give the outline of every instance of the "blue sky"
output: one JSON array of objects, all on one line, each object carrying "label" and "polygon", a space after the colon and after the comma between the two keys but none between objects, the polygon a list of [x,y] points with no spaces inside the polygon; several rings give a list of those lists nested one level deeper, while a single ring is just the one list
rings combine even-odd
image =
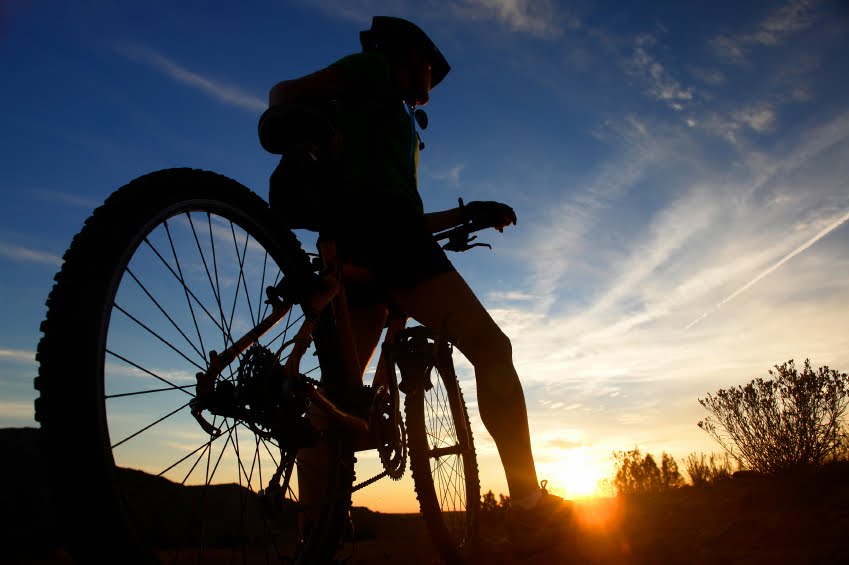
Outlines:
[{"label": "blue sky", "polygon": [[[46,297],[61,256],[86,217],[110,192],[143,173],[176,165],[210,169],[239,180],[264,196],[275,158],[259,148],[255,126],[270,87],[279,80],[304,75],[358,49],[358,34],[375,14],[399,15],[417,21],[438,43],[454,69],[432,95],[420,173],[420,190],[428,210],[454,206],[457,198],[503,200],[517,209],[518,227],[480,237],[495,248],[451,257],[513,341],[515,361],[525,386],[540,473],[567,495],[576,494],[575,468],[608,469],[611,451],[633,447],[683,458],[691,452],[717,449],[695,423],[705,416],[696,398],[764,375],[771,366],[792,358],[849,371],[849,90],[844,56],[849,50],[849,7],[841,1],[709,2],[558,2],[510,0],[396,1],[361,0],[222,2],[12,2],[0,6],[0,313],[0,426],[32,425],[34,354]],[[507,492],[491,442],[475,416],[484,488]],[[391,510],[411,503],[411,490],[404,480],[375,504]],[[459,362],[472,413],[476,411],[470,368]]]}]

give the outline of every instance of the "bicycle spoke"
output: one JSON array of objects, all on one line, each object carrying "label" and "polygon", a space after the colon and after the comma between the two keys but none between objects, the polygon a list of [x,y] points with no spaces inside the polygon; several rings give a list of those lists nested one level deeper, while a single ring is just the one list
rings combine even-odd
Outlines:
[{"label": "bicycle spoke", "polygon": [[[226,440],[219,454],[215,464],[210,475],[208,472],[206,479],[206,486],[210,486],[211,482],[215,475],[217,471],[220,464],[222,458],[227,447],[227,442]],[[232,429],[227,422],[227,418],[224,419],[224,424],[227,428],[228,440],[231,433],[232,435]],[[224,433],[221,434],[223,437]]]},{"label": "bicycle spoke", "polygon": [[[239,268],[236,282],[234,286],[234,295],[231,304],[231,309],[228,321],[228,327],[232,328],[233,321],[235,314],[236,307],[241,290],[241,286],[243,274],[243,265],[240,258],[238,258],[238,245],[235,239],[235,234],[233,234],[233,243],[236,250],[237,258],[238,259],[236,263]],[[231,230],[232,228],[232,222],[231,224]]]},{"label": "bicycle spoke", "polygon": [[[201,347],[202,352],[199,352],[202,357],[206,358],[205,348],[203,348],[203,342],[201,334],[188,292],[182,268],[174,246],[173,241],[167,220],[163,224],[168,235],[169,242],[177,269],[180,276],[180,280],[183,287],[187,305],[189,309]],[[186,216],[188,217],[190,213],[186,212]]]},{"label": "bicycle spoke", "polygon": [[[175,467],[188,459],[199,451],[208,449],[211,444],[211,441],[206,443],[202,444],[197,448],[166,468],[155,475],[155,476],[160,477]],[[194,468],[194,464],[188,473],[191,474],[191,470],[195,469]],[[200,454],[199,459],[203,457],[203,453]],[[186,479],[184,479],[181,484],[184,484]]]},{"label": "bicycle spoke", "polygon": [[[169,385],[170,389],[176,390],[180,390],[190,396],[194,397],[194,394],[185,390],[188,388],[192,388],[197,385],[188,385],[181,387],[174,384],[162,377],[116,353],[107,348],[106,353],[115,357],[135,368],[151,376],[165,384]],[[115,395],[105,395],[106,399],[122,396],[120,393]],[[169,389],[160,389],[164,391]]]},{"label": "bicycle spoke", "polygon": [[257,469],[259,477],[259,484],[264,488],[263,474],[262,465],[262,461],[260,455],[260,451],[259,447],[260,443],[260,436],[255,434],[255,447],[254,454],[255,460],[257,464]]},{"label": "bicycle spoke", "polygon": [[[237,462],[237,468],[239,479],[239,485],[242,486],[242,475],[244,475],[248,488],[252,489],[250,478],[242,463],[241,453],[238,440],[238,430],[239,424],[233,426],[233,432],[230,436],[230,442],[233,447]],[[232,438],[235,437],[235,440]]]},{"label": "bicycle spoke", "polygon": [[180,411],[189,406],[189,401],[187,403],[179,407],[173,411],[141,429],[120,441],[116,443],[111,445],[111,449],[115,450],[114,449],[133,438],[148,430],[169,418]]},{"label": "bicycle spoke", "polygon": [[[242,473],[244,470],[242,463],[238,437],[238,421],[234,426],[234,433],[230,435],[230,439],[235,451],[237,466],[237,471],[239,482],[239,486],[243,488],[242,479]],[[240,512],[241,526],[244,531],[246,525],[246,505],[247,503],[245,490],[240,488]],[[242,548],[243,563],[247,563],[246,554],[246,547],[243,541]],[[248,489],[252,488],[248,479]]]},{"label": "bicycle spoke", "polygon": [[197,232],[195,228],[194,222],[189,212],[186,212],[193,238],[206,275],[213,295],[217,303],[220,303],[220,297],[216,291],[215,285],[213,283],[205,253],[203,252]]},{"label": "bicycle spoke", "polygon": [[[199,350],[178,325],[146,288],[129,268],[125,270],[139,286],[148,297],[182,337],[183,337],[191,348],[202,358],[206,358],[205,354]],[[188,294],[186,291],[186,296],[188,300]]]},{"label": "bicycle spoke", "polygon": [[212,234],[211,215],[207,213],[208,230],[210,242],[210,247],[212,251],[214,278],[210,272],[208,263],[206,259],[206,255],[203,251],[193,221],[189,218],[190,223],[193,236],[209,283],[212,294],[218,307],[220,322],[214,319],[211,314],[207,313],[213,319],[215,324],[221,331],[225,347],[233,341],[231,337],[228,343],[229,328],[225,329],[225,321],[221,301],[217,263],[215,251],[214,240]]},{"label": "bicycle spoke", "polygon": [[[185,485],[189,478],[197,467],[198,464],[202,461],[204,456],[211,448],[212,442],[216,439],[210,436],[209,440],[201,446],[203,450],[180,482],[181,485]],[[177,463],[181,463],[184,459]],[[196,449],[192,454],[196,452]]]},{"label": "bicycle spoke", "polygon": [[206,368],[199,365],[188,357],[181,351],[174,346],[139,320],[130,314],[119,305],[117,303],[113,303],[114,307],[152,335],[169,348],[182,357],[188,362],[203,372]]},{"label": "bicycle spoke", "polygon": [[176,390],[180,390],[184,392],[188,388],[195,388],[197,385],[186,385],[182,387],[171,387],[124,393],[113,394],[103,396],[106,400],[142,395],[161,392],[168,392]]},{"label": "bicycle spoke", "polygon": [[213,267],[215,283],[213,286],[213,293],[216,297],[219,313],[221,323],[219,327],[222,332],[222,338],[226,347],[234,342],[230,332],[230,328],[227,324],[226,318],[224,314],[221,298],[221,288],[216,249],[213,236],[211,214],[207,212],[207,220],[210,245],[212,251]]},{"label": "bicycle spoke", "polygon": [[[210,312],[205,307],[202,302],[193,292],[193,291],[184,285],[182,285],[184,290],[194,299],[196,303],[204,312],[209,318],[211,322],[224,332],[224,329]],[[179,281],[179,278],[177,274],[160,253],[152,244],[148,239],[143,240],[157,256],[163,264],[175,278]]]},{"label": "bicycle spoke", "polygon": [[[239,274],[246,299],[248,303],[248,311],[253,317],[253,310],[250,296],[250,292],[247,287],[247,281],[244,275],[244,264],[247,258],[247,250],[250,239],[249,234],[245,234],[245,241],[241,256],[240,256],[237,243],[237,238],[234,227],[232,222],[230,223],[231,231],[233,236],[234,248],[237,256],[240,270],[239,269]],[[255,325],[259,321],[256,319],[252,319],[253,325]]]},{"label": "bicycle spoke", "polygon": [[[267,343],[267,347],[272,347],[281,337],[285,337],[290,329],[301,320],[305,319],[305,315],[303,313],[298,316],[296,320],[289,322],[292,315],[292,309],[290,309],[285,327],[278,335]],[[285,342],[285,338],[283,341]]]}]

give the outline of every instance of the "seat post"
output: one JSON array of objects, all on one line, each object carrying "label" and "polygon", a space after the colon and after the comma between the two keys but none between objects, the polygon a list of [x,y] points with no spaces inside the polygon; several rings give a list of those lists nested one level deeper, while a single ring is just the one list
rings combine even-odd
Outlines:
[{"label": "seat post", "polygon": [[362,387],[362,376],[360,372],[360,365],[354,337],[351,325],[350,314],[344,285],[342,263],[338,255],[336,240],[328,239],[319,242],[318,247],[320,256],[324,266],[324,273],[333,277],[340,282],[340,289],[333,299],[331,304],[336,324],[335,332],[341,357],[341,365],[344,369],[346,384],[351,387]]}]

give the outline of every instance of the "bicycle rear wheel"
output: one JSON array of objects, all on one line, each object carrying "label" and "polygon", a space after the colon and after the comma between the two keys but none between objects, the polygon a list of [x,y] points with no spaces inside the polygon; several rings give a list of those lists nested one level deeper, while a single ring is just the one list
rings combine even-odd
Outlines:
[{"label": "bicycle rear wheel", "polygon": [[435,341],[429,336],[428,341],[433,349],[431,359],[420,367],[415,363],[402,366],[402,378],[405,382],[405,408],[410,464],[420,508],[434,543],[448,563],[460,562],[471,553],[477,540],[480,488],[475,448],[465,402],[455,373],[449,343]]},{"label": "bicycle rear wheel", "polygon": [[[45,455],[52,467],[62,466],[53,489],[70,550],[80,562],[309,563],[330,560],[339,546],[350,504],[354,457],[347,435],[331,428],[320,434],[330,457],[328,472],[296,472],[298,444],[306,430],[286,428],[280,422],[302,423],[307,404],[280,404],[279,384],[268,377],[277,349],[297,331],[302,314],[296,305],[285,319],[217,376],[222,391],[234,391],[209,418],[222,435],[205,432],[190,413],[190,403],[195,396],[196,373],[208,370],[210,351],[222,351],[269,313],[265,290],[281,281],[309,275],[309,260],[292,232],[278,228],[265,202],[241,184],[210,172],[174,168],[149,174],[116,191],[90,218],[70,246],[50,295],[38,355],[36,417],[41,423]],[[299,500],[298,475],[325,476],[322,500],[311,501],[310,512],[317,517],[307,533],[302,527],[305,504]],[[301,370],[318,381],[330,358],[321,351],[317,357],[306,355]]]}]

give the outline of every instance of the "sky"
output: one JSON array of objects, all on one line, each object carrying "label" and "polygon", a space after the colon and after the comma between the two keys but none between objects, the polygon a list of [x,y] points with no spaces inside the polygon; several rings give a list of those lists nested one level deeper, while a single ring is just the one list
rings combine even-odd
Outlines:
[{"label": "sky", "polygon": [[[408,17],[429,32],[453,68],[432,94],[420,165],[420,191],[428,211],[455,207],[457,199],[506,201],[518,212],[518,226],[479,236],[493,247],[450,257],[513,343],[514,360],[524,386],[538,472],[559,495],[578,497],[611,471],[611,452],[634,448],[683,460],[689,453],[720,451],[696,423],[707,415],[697,399],[720,388],[744,384],[789,359],[849,371],[849,77],[844,68],[849,46],[849,5],[842,1],[561,2],[510,0],[364,0],[205,2],[4,1],[0,8],[0,318],[0,426],[33,426],[34,355],[47,295],[65,249],[86,218],[112,191],[146,172],[182,165],[212,170],[237,180],[264,197],[276,157],[261,150],[255,128],[273,83],[313,72],[359,49],[358,34],[378,14]],[[508,492],[493,444],[477,416],[474,377],[467,361],[456,361],[473,420],[483,491]],[[408,477],[365,490],[356,500],[382,511],[414,510],[415,500]]]}]

